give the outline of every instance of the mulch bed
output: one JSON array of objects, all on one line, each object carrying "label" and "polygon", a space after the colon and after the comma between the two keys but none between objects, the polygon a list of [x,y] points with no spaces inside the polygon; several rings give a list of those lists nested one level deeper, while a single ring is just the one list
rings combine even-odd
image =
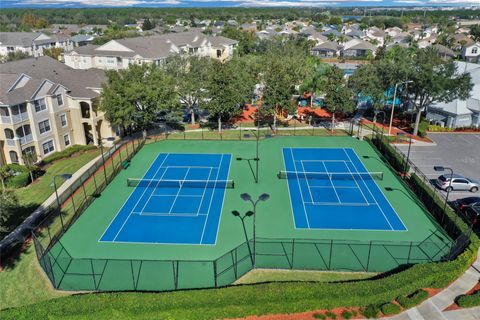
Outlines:
[{"label": "mulch bed", "polygon": [[[480,291],[480,282],[478,282],[473,288],[466,293],[466,295],[470,295],[476,293],[478,291]],[[454,302],[454,303],[445,309],[444,311],[448,311],[461,309],[461,307]]]}]

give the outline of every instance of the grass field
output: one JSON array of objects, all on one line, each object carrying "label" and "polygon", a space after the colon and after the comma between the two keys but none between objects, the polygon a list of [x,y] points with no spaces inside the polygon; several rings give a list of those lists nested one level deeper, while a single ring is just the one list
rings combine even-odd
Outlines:
[{"label": "grass field", "polygon": [[303,270],[283,270],[261,269],[254,269],[246,274],[235,282],[235,284],[250,284],[268,282],[283,282],[296,281],[319,282],[328,282],[347,281],[368,279],[378,274],[374,273],[350,272],[331,272]]},{"label": "grass field", "polygon": [[[176,288],[208,287],[213,286],[213,275],[219,275],[217,285],[227,285],[250,269],[247,248],[239,220],[230,214],[231,210],[248,211],[249,207],[238,195],[247,191],[255,197],[262,192],[271,193],[271,199],[258,207],[257,236],[264,239],[282,238],[287,240],[258,243],[258,265],[264,268],[292,268],[288,252],[293,251],[292,239],[313,239],[316,243],[298,244],[295,253],[295,265],[315,269],[363,271],[386,271],[403,263],[427,261],[425,255],[432,254],[431,260],[439,259],[443,253],[437,249],[447,244],[449,240],[429,218],[414,197],[380,159],[376,153],[367,143],[348,137],[277,137],[260,141],[260,182],[256,185],[246,162],[232,161],[229,179],[235,179],[236,189],[227,189],[216,245],[204,246],[180,245],[162,245],[97,242],[132,190],[124,185],[127,177],[142,177],[152,161],[159,153],[231,153],[234,157],[251,157],[255,149],[255,141],[224,141],[166,140],[146,145],[133,160],[128,170],[121,171],[117,177],[62,238],[60,243],[51,250],[51,260],[57,262],[54,269],[57,287],[69,290],[91,290],[97,288],[105,290],[133,290],[137,288],[162,290]],[[392,191],[384,194],[407,227],[408,231],[397,232],[356,230],[326,230],[298,229],[294,228],[287,184],[285,180],[278,180],[276,173],[284,169],[281,147],[305,147],[354,148],[366,166],[369,171],[381,171],[385,173],[385,179],[377,182],[382,189],[388,186]],[[418,243],[426,240],[421,248],[409,248],[409,242]],[[369,242],[388,242],[369,249]],[[247,233],[251,236],[251,220],[246,220]],[[319,259],[328,257],[330,251],[331,260],[327,265]],[[343,241],[348,243],[331,245],[329,241]],[[437,235],[426,239],[435,231]],[[230,254],[230,249],[239,248]],[[221,258],[216,264],[212,261]]]}]

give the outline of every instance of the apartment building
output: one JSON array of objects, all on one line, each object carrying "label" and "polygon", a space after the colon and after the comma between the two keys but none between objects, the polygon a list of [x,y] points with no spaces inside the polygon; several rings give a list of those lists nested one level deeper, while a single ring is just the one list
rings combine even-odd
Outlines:
[{"label": "apartment building", "polygon": [[61,151],[75,144],[98,144],[100,140],[115,135],[109,123],[105,119],[103,113],[97,110],[99,96],[102,82],[107,81],[103,70],[75,70],[52,58],[44,56],[0,64],[0,163],[18,163],[23,164],[22,153],[35,153],[39,160],[56,151]]},{"label": "apartment building", "polygon": [[106,70],[112,70],[126,69],[131,64],[138,64],[149,63],[162,64],[167,57],[177,54],[188,54],[214,58],[223,61],[232,57],[234,49],[238,42],[221,36],[207,36],[201,33],[195,32],[178,33],[112,40],[102,45],[89,45],[76,48],[64,55],[66,65],[76,69],[89,69],[94,68]]},{"label": "apartment building", "polygon": [[28,54],[34,57],[43,56],[44,54],[44,50],[56,47],[64,49],[66,51],[72,50],[74,46],[72,41],[68,37],[60,35],[52,35],[50,36],[43,33],[31,32],[0,32],[0,56],[5,56],[12,52],[20,51]]}]

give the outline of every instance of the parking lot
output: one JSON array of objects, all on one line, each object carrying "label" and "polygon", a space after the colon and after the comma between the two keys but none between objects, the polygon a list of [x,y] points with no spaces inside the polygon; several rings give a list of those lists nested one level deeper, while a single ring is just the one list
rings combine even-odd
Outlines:
[{"label": "parking lot", "polygon": [[[434,171],[433,166],[438,165],[452,168],[455,174],[459,174],[472,179],[480,180],[480,134],[433,133],[429,133],[428,137],[434,141],[436,145],[427,146],[425,145],[411,146],[410,159],[425,175],[431,179],[435,179],[442,173]],[[473,193],[466,191],[452,191],[448,199],[453,200],[470,196],[480,196],[480,192]],[[398,145],[399,149],[407,155],[408,145]],[[449,174],[448,170],[443,173]]]}]

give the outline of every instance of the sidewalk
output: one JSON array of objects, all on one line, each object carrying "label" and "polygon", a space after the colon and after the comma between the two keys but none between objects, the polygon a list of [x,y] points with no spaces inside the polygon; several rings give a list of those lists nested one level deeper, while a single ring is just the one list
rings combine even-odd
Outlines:
[{"label": "sidewalk", "polygon": [[480,320],[480,307],[476,307],[467,309],[463,309],[448,311],[443,311],[452,304],[457,296],[464,294],[474,287],[480,279],[480,249],[479,249],[476,260],[464,274],[456,280],[449,286],[434,296],[428,299],[418,306],[392,317],[382,319],[397,320]]}]

